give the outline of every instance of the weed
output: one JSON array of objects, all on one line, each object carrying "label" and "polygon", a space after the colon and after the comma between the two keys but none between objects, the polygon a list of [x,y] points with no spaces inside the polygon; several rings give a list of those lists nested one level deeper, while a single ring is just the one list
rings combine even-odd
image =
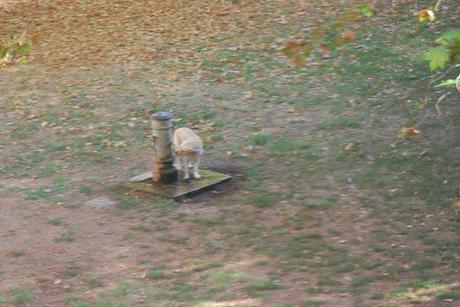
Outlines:
[{"label": "weed", "polygon": [[[264,208],[273,205],[275,201],[275,198],[269,193],[265,192],[264,195],[256,195],[251,198],[250,202],[254,204],[258,207]],[[263,193],[262,191],[261,194]]]},{"label": "weed", "polygon": [[83,194],[88,195],[92,193],[93,191],[91,187],[89,186],[82,186],[81,188],[80,186],[79,192]]},{"label": "weed", "polygon": [[153,268],[149,270],[148,270],[146,274],[146,277],[150,279],[163,279],[169,276],[168,275],[168,274],[162,270],[161,270],[157,268]]},{"label": "weed", "polygon": [[374,282],[376,279],[376,277],[374,276],[360,276],[353,278],[350,284],[353,287],[358,288],[356,287],[361,287],[367,284]]},{"label": "weed", "polygon": [[264,145],[268,143],[272,138],[271,136],[262,134],[255,134],[248,139],[248,143],[254,145]]},{"label": "weed", "polygon": [[19,250],[13,250],[15,251],[11,251],[9,254],[9,256],[16,258],[20,257],[26,254],[24,253],[26,252]]},{"label": "weed", "polygon": [[92,279],[88,281],[88,285],[90,289],[100,288],[103,287],[103,282],[101,280],[97,279]]},{"label": "weed", "polygon": [[132,288],[132,285],[126,282],[124,282],[119,284],[115,290],[113,290],[106,294],[100,299],[95,302],[92,306],[97,307],[108,307],[112,306],[125,307],[130,306],[129,301],[127,297]]},{"label": "weed", "polygon": [[26,192],[26,199],[31,200],[37,200],[39,199],[48,197],[53,190],[51,188],[44,186],[43,187],[39,187],[38,189]]},{"label": "weed", "polygon": [[75,240],[74,233],[73,231],[68,231],[68,232],[60,234],[60,235],[53,240],[56,242],[73,242]]},{"label": "weed", "polygon": [[151,205],[151,207],[158,209],[164,214],[166,214],[170,212],[174,209],[177,204],[174,200],[163,199],[155,200],[155,201],[149,205]]},{"label": "weed", "polygon": [[325,121],[319,124],[317,128],[321,130],[328,130],[349,129],[355,129],[360,128],[360,121],[355,119],[349,118],[345,119],[340,119],[329,121]]},{"label": "weed", "polygon": [[132,229],[135,230],[141,231],[146,233],[153,232],[153,229],[150,227],[143,225],[136,225],[138,226],[133,226]]},{"label": "weed", "polygon": [[37,175],[41,177],[50,177],[55,175],[57,171],[57,165],[54,163],[49,163],[44,166],[38,169],[37,171]]},{"label": "weed", "polygon": [[18,305],[23,304],[33,299],[33,295],[32,294],[28,289],[18,288],[17,289],[13,289],[13,291],[11,291],[15,294],[10,298],[8,300],[11,304]]},{"label": "weed", "polygon": [[435,265],[435,264],[434,260],[427,258],[423,258],[419,260],[418,259],[417,263],[412,266],[413,269],[419,271],[423,271],[434,267]]},{"label": "weed", "polygon": [[114,198],[118,201],[118,208],[123,209],[131,209],[137,207],[140,203],[139,199],[133,196],[129,195],[118,195]]},{"label": "weed", "polygon": [[62,225],[62,220],[59,218],[52,218],[48,220],[47,223],[51,225],[58,226]]},{"label": "weed", "polygon": [[281,288],[281,286],[278,282],[271,279],[265,276],[261,276],[263,277],[253,277],[249,282],[244,288],[248,293],[253,295],[260,291],[268,290],[272,290]]},{"label": "weed", "polygon": [[88,307],[91,305],[83,299],[79,297],[69,297],[65,299],[65,302],[69,305],[71,304],[72,306],[77,307]]},{"label": "weed", "polygon": [[149,264],[151,261],[148,259],[140,259],[136,262],[141,265]]},{"label": "weed", "polygon": [[460,293],[458,292],[445,292],[436,296],[436,299],[441,301],[446,300],[459,300],[460,298]]},{"label": "weed", "polygon": [[325,301],[315,300],[307,300],[309,301],[304,301],[302,304],[302,306],[306,306],[304,307],[311,306],[321,306],[326,305],[326,302]]}]

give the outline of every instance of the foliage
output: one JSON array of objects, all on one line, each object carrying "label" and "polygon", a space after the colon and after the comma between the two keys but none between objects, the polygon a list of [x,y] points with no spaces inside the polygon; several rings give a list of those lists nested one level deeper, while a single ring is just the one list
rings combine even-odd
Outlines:
[{"label": "foliage", "polygon": [[32,51],[32,44],[26,41],[26,30],[20,35],[16,35],[0,43],[0,64],[8,64],[21,63],[25,62],[26,57],[30,55]]},{"label": "foliage", "polygon": [[429,61],[429,65],[431,70],[435,70],[439,68],[444,69],[448,63],[455,64],[460,63],[460,30],[450,30],[445,32],[437,39],[434,41],[440,46],[428,50],[425,54],[425,59]]},{"label": "foliage", "polygon": [[344,44],[354,41],[356,38],[354,32],[348,28],[349,25],[363,18],[369,18],[373,16],[373,12],[372,7],[365,5],[353,9],[347,10],[332,21],[324,22],[316,21],[314,30],[311,33],[305,40],[298,42],[292,41],[288,41],[282,51],[296,66],[304,65],[310,56],[317,50],[327,57],[331,51]]},{"label": "foliage", "polygon": [[435,86],[436,87],[444,87],[449,86],[456,85],[457,81],[453,79],[450,79],[446,80],[442,82]]},{"label": "foliage", "polygon": [[432,9],[424,9],[420,11],[419,11],[417,15],[420,23],[430,22],[434,22],[436,19],[434,12]]}]

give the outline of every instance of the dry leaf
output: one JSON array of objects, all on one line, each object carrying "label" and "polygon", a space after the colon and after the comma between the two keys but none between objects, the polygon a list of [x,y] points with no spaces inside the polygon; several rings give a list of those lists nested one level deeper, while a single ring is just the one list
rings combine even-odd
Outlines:
[{"label": "dry leaf", "polygon": [[414,127],[410,127],[406,128],[407,127],[403,128],[402,128],[400,132],[400,135],[405,136],[415,136],[419,134],[420,134],[420,130],[419,130]]},{"label": "dry leaf", "polygon": [[436,18],[433,10],[429,9],[423,9],[417,13],[418,19],[419,17],[419,22],[423,22],[427,21],[431,22],[435,21]]},{"label": "dry leaf", "polygon": [[346,42],[351,42],[355,40],[356,38],[356,36],[354,32],[350,30],[347,30],[342,36],[343,40]]}]

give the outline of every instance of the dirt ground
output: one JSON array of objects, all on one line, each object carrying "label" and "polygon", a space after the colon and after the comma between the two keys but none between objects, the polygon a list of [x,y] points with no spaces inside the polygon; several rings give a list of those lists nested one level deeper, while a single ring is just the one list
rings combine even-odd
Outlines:
[{"label": "dirt ground", "polygon": [[[409,50],[420,49],[446,25],[420,28],[411,14],[431,1],[391,1],[372,6],[375,15],[350,26],[357,39],[343,49],[314,57],[307,66],[295,68],[282,52],[285,42],[300,39],[316,25],[338,17],[345,8],[364,7],[369,1],[322,1],[316,4],[303,1],[59,1],[0,1],[0,39],[26,32],[34,48],[26,63],[0,67],[0,306],[456,306],[460,301],[460,223],[455,193],[458,189],[458,93],[449,95],[441,106],[441,115],[431,105],[416,114],[412,105],[422,100],[435,102],[440,92],[425,93],[429,71],[410,56]],[[197,196],[173,201],[124,188],[127,179],[151,168],[150,114],[161,109],[173,112],[176,126],[189,126],[198,131],[205,143],[203,167],[233,175],[233,180]],[[422,136],[398,138],[398,132],[416,119]],[[457,20],[459,13],[453,1],[445,1],[446,22]],[[106,202],[98,207],[88,202],[101,197]]]}]

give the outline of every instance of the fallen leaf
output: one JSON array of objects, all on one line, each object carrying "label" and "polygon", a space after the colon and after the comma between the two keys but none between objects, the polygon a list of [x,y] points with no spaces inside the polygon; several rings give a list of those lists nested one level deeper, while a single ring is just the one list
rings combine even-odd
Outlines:
[{"label": "fallen leaf", "polygon": [[431,22],[435,21],[436,18],[433,10],[429,9],[423,9],[417,13],[418,19],[419,17],[419,22],[423,22],[427,21]]},{"label": "fallen leaf", "polygon": [[406,128],[406,127],[401,129],[400,134],[403,136],[415,136],[419,134],[420,134],[420,130],[419,130],[414,127],[410,127]]},{"label": "fallen leaf", "polygon": [[347,30],[342,36],[343,40],[346,42],[351,42],[355,40],[356,38],[356,36],[354,32],[350,30]]}]

